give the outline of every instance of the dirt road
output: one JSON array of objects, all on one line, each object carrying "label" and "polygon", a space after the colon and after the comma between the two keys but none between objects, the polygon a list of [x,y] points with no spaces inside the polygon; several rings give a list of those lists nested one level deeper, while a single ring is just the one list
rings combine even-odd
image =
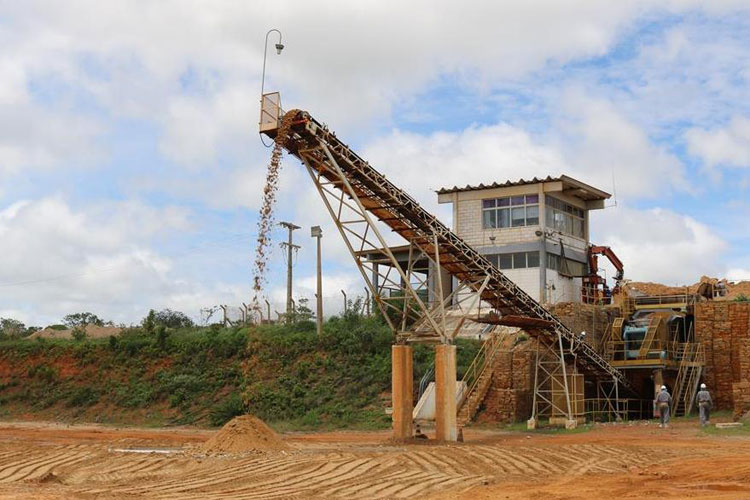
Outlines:
[{"label": "dirt road", "polygon": [[432,442],[403,445],[390,444],[387,432],[345,432],[284,435],[291,451],[205,456],[198,445],[213,435],[213,431],[186,429],[118,429],[96,426],[67,426],[51,424],[0,423],[0,498],[118,498],[133,497],[166,498],[462,498],[474,500],[494,498],[550,498],[554,499],[667,497],[672,498],[750,498],[750,439],[704,436],[690,421],[663,432],[652,424],[607,426],[579,434],[549,435],[466,429],[464,443],[437,445]]}]

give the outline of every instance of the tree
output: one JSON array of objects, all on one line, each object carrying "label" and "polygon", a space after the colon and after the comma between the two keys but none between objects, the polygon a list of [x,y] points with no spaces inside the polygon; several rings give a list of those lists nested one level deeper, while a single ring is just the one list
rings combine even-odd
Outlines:
[{"label": "tree", "polygon": [[27,331],[25,325],[20,321],[14,319],[8,318],[0,318],[0,336],[7,338],[17,338],[22,337],[27,335]]},{"label": "tree", "polygon": [[154,333],[155,321],[156,323],[155,316],[155,312],[152,308],[144,319],[143,318],[142,325],[144,330],[146,334],[151,335]]},{"label": "tree", "polygon": [[82,341],[86,338],[86,334],[85,325],[78,325],[74,327],[73,328],[71,334],[73,339],[77,341]]},{"label": "tree", "polygon": [[188,316],[181,312],[172,310],[167,308],[155,313],[154,320],[155,325],[162,325],[169,328],[181,328],[194,326],[194,323]]},{"label": "tree", "polygon": [[79,327],[85,328],[87,325],[92,324],[98,326],[103,326],[104,322],[95,314],[88,312],[69,314],[64,317],[63,321],[66,326],[72,329]]}]

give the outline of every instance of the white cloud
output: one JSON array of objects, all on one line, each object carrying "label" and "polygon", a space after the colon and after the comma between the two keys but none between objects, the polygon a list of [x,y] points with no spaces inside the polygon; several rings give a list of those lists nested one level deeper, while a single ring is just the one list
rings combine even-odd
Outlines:
[{"label": "white cloud", "polygon": [[537,143],[524,131],[506,124],[474,127],[458,132],[438,132],[426,135],[397,131],[388,136],[376,140],[364,148],[364,156],[396,185],[404,189],[430,211],[438,213],[450,220],[450,211],[442,206],[438,209],[436,190],[440,188],[518,179],[570,173],[571,168],[554,148]]},{"label": "white cloud", "polygon": [[239,286],[222,284],[219,279],[210,286],[184,279],[184,270],[175,269],[173,260],[151,249],[151,240],[157,236],[165,236],[190,227],[185,212],[171,207],[157,209],[134,202],[110,203],[90,206],[85,212],[77,210],[60,198],[45,198],[14,203],[0,211],[0,237],[4,244],[3,258],[0,262],[0,297],[6,309],[21,313],[20,317],[35,324],[57,321],[66,313],[89,310],[107,319],[127,322],[139,320],[149,308],[172,307],[196,315],[199,308],[224,300],[241,301]]},{"label": "white cloud", "polygon": [[693,155],[699,157],[710,167],[715,167],[719,165],[733,167],[750,167],[750,117],[743,117],[735,116],[725,127],[709,130],[698,128],[693,128],[687,131],[685,135],[689,152]]},{"label": "white cloud", "polygon": [[640,210],[621,206],[592,214],[592,237],[597,243],[610,246],[624,263],[626,278],[637,281],[650,281],[678,285],[694,283],[703,275],[714,276],[725,276],[726,268],[722,261],[728,244],[709,227],[688,216],[663,209]]},{"label": "white cloud", "polygon": [[580,89],[573,89],[565,93],[552,135],[559,148],[563,151],[566,159],[576,170],[582,170],[597,186],[609,188],[615,176],[617,193],[630,198],[643,198],[661,196],[674,190],[687,191],[691,189],[686,179],[684,166],[677,157],[664,148],[653,143],[643,129],[630,120],[609,101],[605,99],[586,96]]},{"label": "white cloud", "polygon": [[[498,78],[518,78],[543,67],[605,54],[635,19],[656,8],[679,12],[704,7],[697,3],[644,1],[615,3],[581,0],[573,2],[490,2],[470,8],[458,3],[423,1],[404,3],[393,0],[366,4],[338,1],[254,3],[181,1],[112,3],[89,0],[74,3],[16,2],[4,4],[2,16],[13,21],[3,26],[0,102],[27,94],[30,81],[52,77],[67,94],[90,96],[112,117],[139,117],[164,125],[163,152],[190,165],[211,160],[217,149],[228,145],[242,127],[247,127],[241,138],[254,131],[264,35],[271,25],[282,29],[287,47],[280,58],[272,53],[268,66],[267,88],[283,88],[288,102],[299,103],[340,127],[367,124],[372,117],[388,118],[392,109],[441,75],[457,74],[463,86],[482,88]],[[26,142],[33,151],[51,150],[59,134],[46,134]],[[743,2],[723,2],[720,7],[714,2],[710,10],[724,12],[743,7]],[[22,161],[15,152],[5,152],[6,162],[16,165]]]},{"label": "white cloud", "polygon": [[750,280],[750,269],[736,267],[738,268],[731,268],[727,271],[726,275],[727,279],[737,281]]},{"label": "white cloud", "polygon": [[97,120],[83,115],[73,113],[70,109],[62,110],[50,110],[29,102],[2,103],[0,98],[0,177],[29,170],[49,170],[63,163],[73,166],[92,166],[101,156],[100,145],[96,142],[104,126]]}]

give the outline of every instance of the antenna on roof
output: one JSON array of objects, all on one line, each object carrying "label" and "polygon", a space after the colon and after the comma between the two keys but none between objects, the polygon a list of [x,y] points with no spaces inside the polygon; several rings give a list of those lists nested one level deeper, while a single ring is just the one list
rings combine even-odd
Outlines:
[{"label": "antenna on roof", "polygon": [[613,203],[607,206],[605,204],[605,208],[617,207],[618,203],[617,202],[616,185],[615,178],[615,173],[613,168],[612,173],[612,181],[613,187],[612,185],[613,195]]}]

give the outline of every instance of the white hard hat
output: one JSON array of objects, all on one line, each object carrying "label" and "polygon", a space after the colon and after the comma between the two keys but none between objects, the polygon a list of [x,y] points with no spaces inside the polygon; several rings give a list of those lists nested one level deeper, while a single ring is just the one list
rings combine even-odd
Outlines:
[{"label": "white hard hat", "polygon": [[665,390],[667,389],[666,386],[662,385],[661,388],[661,390]]},{"label": "white hard hat", "polygon": [[700,389],[706,389],[706,384],[704,383],[702,383],[700,387],[702,388]]}]

